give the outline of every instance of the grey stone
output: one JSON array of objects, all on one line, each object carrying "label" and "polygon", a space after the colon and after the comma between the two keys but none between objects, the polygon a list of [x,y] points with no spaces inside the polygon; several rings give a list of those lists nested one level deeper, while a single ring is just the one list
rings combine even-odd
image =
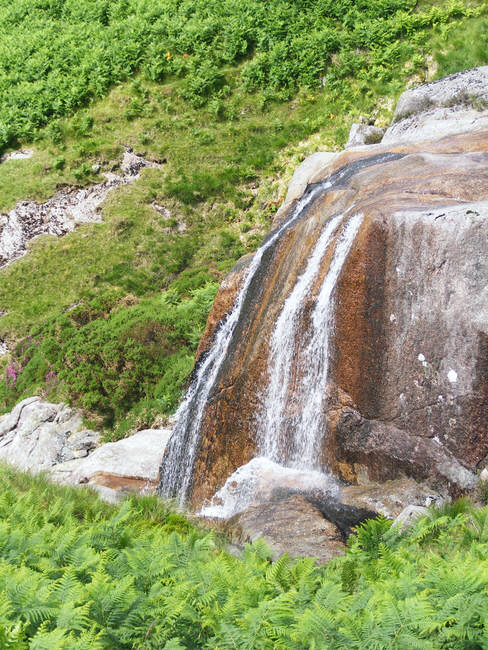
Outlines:
[{"label": "grey stone", "polygon": [[358,146],[376,144],[381,141],[386,130],[375,126],[361,123],[354,123],[351,127],[347,144],[346,143],[346,148],[356,147]]},{"label": "grey stone", "polygon": [[51,476],[58,482],[72,485],[94,483],[119,490],[130,489],[150,491],[155,487],[159,476],[159,469],[167,442],[171,434],[171,429],[149,429],[137,433],[127,438],[102,445],[84,458],[79,457],[56,465],[51,471]]},{"label": "grey stone", "polygon": [[399,525],[404,529],[413,524],[416,520],[425,515],[429,512],[427,507],[415,505],[408,505],[395,519],[393,523]]},{"label": "grey stone", "polygon": [[488,66],[484,66],[451,75],[440,80],[422,85],[404,92],[398,101],[392,124],[385,134],[382,143],[387,144],[398,142],[412,142],[420,140],[433,140],[457,133],[483,129],[488,126]]},{"label": "grey stone", "polygon": [[51,404],[43,401],[37,396],[22,401],[8,414],[0,419],[0,458],[20,469],[36,472],[49,469],[58,463],[73,459],[78,449],[92,449],[98,442],[100,433],[83,430],[82,417],[80,413],[64,404]]},{"label": "grey stone", "polygon": [[47,471],[49,476],[57,482],[69,485],[91,485],[100,492],[102,497],[110,501],[116,500],[114,495],[134,491],[153,494],[158,479],[159,469],[166,444],[171,434],[171,429],[151,429],[139,432],[128,438],[112,443],[100,444],[100,432],[84,429],[81,413],[65,404],[53,404],[45,402],[39,397],[30,397],[17,404],[11,412],[0,417],[0,459],[22,470],[34,472]]},{"label": "grey stone", "polygon": [[421,113],[435,107],[450,107],[458,105],[474,108],[481,106],[486,108],[488,104],[488,66],[483,66],[453,74],[436,81],[424,84],[404,92],[398,101],[395,111],[393,121],[396,122],[412,115]]},{"label": "grey stone", "polygon": [[34,151],[30,149],[23,149],[7,153],[0,157],[0,163],[4,163],[10,160],[21,160],[28,159],[32,157],[34,153]]}]

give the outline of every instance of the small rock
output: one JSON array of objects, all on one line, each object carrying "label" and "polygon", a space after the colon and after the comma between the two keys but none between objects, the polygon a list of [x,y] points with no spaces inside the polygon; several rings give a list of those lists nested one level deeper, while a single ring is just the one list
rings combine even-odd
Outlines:
[{"label": "small rock", "polygon": [[347,148],[364,145],[378,144],[381,141],[385,131],[384,129],[364,123],[356,123],[351,126],[348,141],[345,148]]},{"label": "small rock", "polygon": [[32,157],[35,151],[28,149],[20,149],[22,150],[15,151],[5,154],[0,157],[0,163],[6,162],[10,160],[19,160],[28,159]]},{"label": "small rock", "polygon": [[100,170],[101,169],[101,165],[97,163],[91,166],[92,171],[96,173],[98,173]]},{"label": "small rock", "polygon": [[85,438],[88,433],[91,442],[99,435],[92,432],[82,432],[82,418],[80,413],[64,404],[52,404],[45,402],[38,397],[32,397],[22,401],[5,417],[0,422],[0,458],[22,470],[37,472],[50,469],[59,462],[74,458],[74,450],[69,441],[70,436],[74,433],[78,434],[78,441],[81,446],[86,445]]},{"label": "small rock", "polygon": [[409,505],[395,518],[394,523],[400,525],[402,529],[404,529],[415,522],[415,520],[427,514],[428,512],[428,508],[421,506],[413,505]]},{"label": "small rock", "polygon": [[488,481],[488,468],[485,467],[481,472],[479,476],[479,477],[481,481]]},{"label": "small rock", "polygon": [[88,450],[86,449],[78,449],[73,451],[73,459],[83,458],[87,456],[88,454]]}]

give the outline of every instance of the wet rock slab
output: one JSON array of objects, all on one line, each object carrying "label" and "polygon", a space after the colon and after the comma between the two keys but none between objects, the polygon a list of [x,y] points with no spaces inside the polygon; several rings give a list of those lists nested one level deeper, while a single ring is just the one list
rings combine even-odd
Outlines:
[{"label": "wet rock slab", "polygon": [[264,503],[252,505],[244,512],[234,516],[225,523],[224,530],[234,543],[241,544],[261,538],[270,546],[275,560],[287,551],[292,557],[315,557],[320,565],[344,553],[345,544],[339,528],[324,517],[321,512],[302,495],[293,494],[291,495],[276,495]]},{"label": "wet rock slab", "polygon": [[[314,158],[302,167],[290,201],[278,217],[282,225],[296,205],[301,187],[312,193],[321,183],[322,191],[270,248],[244,301],[245,306],[202,415],[190,500],[197,507],[212,497],[235,471],[259,454],[263,436],[256,425],[269,379],[271,337],[284,305],[296,285],[329,221],[337,215],[362,215],[363,219],[333,289],[333,328],[328,357],[328,389],[324,392],[323,413],[317,408],[317,418],[324,418],[322,445],[317,451],[317,466],[329,468],[340,480],[363,486],[407,477],[443,497],[470,491],[488,456],[488,299],[488,121],[488,109],[484,107],[488,68],[482,68],[416,89],[401,103],[394,129],[401,128],[378,144]],[[298,390],[304,347],[310,335],[310,321],[334,255],[330,251],[323,256],[319,273],[302,303],[296,325],[292,372],[283,420],[280,462],[286,465],[290,436],[302,407]],[[243,284],[239,279],[239,266],[229,278],[211,313],[205,339],[208,344]],[[456,130],[445,129],[434,110],[448,111],[455,107]]]}]

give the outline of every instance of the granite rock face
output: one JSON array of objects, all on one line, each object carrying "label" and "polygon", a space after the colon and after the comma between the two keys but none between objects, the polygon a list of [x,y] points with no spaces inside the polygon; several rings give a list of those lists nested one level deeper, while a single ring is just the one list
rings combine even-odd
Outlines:
[{"label": "granite rock face", "polygon": [[452,134],[488,128],[488,65],[451,75],[445,78],[414,88],[403,93],[398,102],[391,127],[387,130],[383,139],[384,145],[400,141],[409,142],[445,137]]},{"label": "granite rock face", "polygon": [[[486,67],[418,88],[399,102],[398,120],[381,143],[305,162],[297,186],[309,192],[321,182],[324,188],[269,248],[246,296],[244,308],[203,413],[190,498],[196,506],[212,496],[235,470],[260,454],[257,418],[269,377],[270,338],[282,308],[308,263],[312,251],[329,220],[337,215],[362,214],[362,222],[333,289],[334,310],[327,385],[323,404],[324,428],[317,464],[352,486],[408,479],[441,497],[470,491],[478,469],[485,466],[488,455],[488,121],[488,111],[483,109]],[[208,349],[215,329],[230,309],[242,283],[244,261],[230,276],[213,308],[201,353]],[[331,264],[331,253],[325,252],[319,272],[306,297],[296,327],[296,358],[300,355],[320,288]],[[294,398],[296,371],[289,390],[281,453],[283,463],[287,461],[286,433],[301,406]],[[457,131],[440,128],[438,110],[455,110]],[[275,221],[275,226],[285,220],[297,204],[298,191],[294,191]],[[472,91],[477,101],[462,99]],[[477,120],[468,124],[469,118],[474,109]]]},{"label": "granite rock face", "polygon": [[87,485],[94,487],[106,500],[115,501],[123,494],[129,492],[151,494],[155,492],[159,474],[159,468],[166,444],[171,432],[168,428],[141,431],[128,438],[112,443],[100,444],[100,433],[84,428],[80,412],[64,404],[53,404],[45,402],[39,396],[22,400],[10,413],[0,417],[0,460],[12,465],[21,470],[36,473],[44,471],[56,482],[72,486]]},{"label": "granite rock face", "polygon": [[9,414],[0,417],[0,459],[23,470],[36,472],[50,469],[56,464],[85,456],[98,445],[100,434],[83,428],[81,414],[64,404],[52,404],[42,401],[38,396],[22,400]]}]

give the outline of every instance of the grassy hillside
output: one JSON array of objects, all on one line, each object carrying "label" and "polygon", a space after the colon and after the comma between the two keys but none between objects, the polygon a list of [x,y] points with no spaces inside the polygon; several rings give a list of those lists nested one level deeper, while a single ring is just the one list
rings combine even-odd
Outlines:
[{"label": "grassy hillside", "polygon": [[476,508],[464,501],[433,511],[404,534],[384,519],[364,523],[350,539],[345,557],[318,568],[310,558],[292,561],[286,556],[271,564],[267,547],[260,541],[246,548],[241,559],[228,554],[222,542],[213,534],[196,528],[152,498],[130,499],[117,508],[102,503],[89,491],[60,488],[0,466],[0,647],[11,650],[183,649],[190,648],[234,649],[401,650],[437,649],[474,650],[488,647],[488,508]]},{"label": "grassy hillside", "polygon": [[343,147],[351,122],[363,113],[386,125],[395,99],[408,81],[415,82],[488,61],[486,7],[480,2],[415,3],[410,0],[381,0],[345,2],[338,0],[225,2],[116,0],[46,1],[0,0],[0,149],[30,145],[36,152],[31,160],[13,160],[0,165],[0,210],[7,211],[24,198],[43,200],[65,185],[83,185],[102,180],[101,173],[118,166],[125,145],[162,164],[159,169],[145,169],[136,184],[117,189],[104,204],[104,223],[86,225],[60,240],[45,236],[34,243],[28,256],[0,272],[0,336],[11,344],[13,354],[0,360],[0,409],[6,410],[23,397],[35,393],[81,406],[96,427],[104,426],[114,438],[174,411],[192,364],[192,357],[219,281],[242,254],[256,250],[282,198],[288,177],[302,158],[311,151]]}]

